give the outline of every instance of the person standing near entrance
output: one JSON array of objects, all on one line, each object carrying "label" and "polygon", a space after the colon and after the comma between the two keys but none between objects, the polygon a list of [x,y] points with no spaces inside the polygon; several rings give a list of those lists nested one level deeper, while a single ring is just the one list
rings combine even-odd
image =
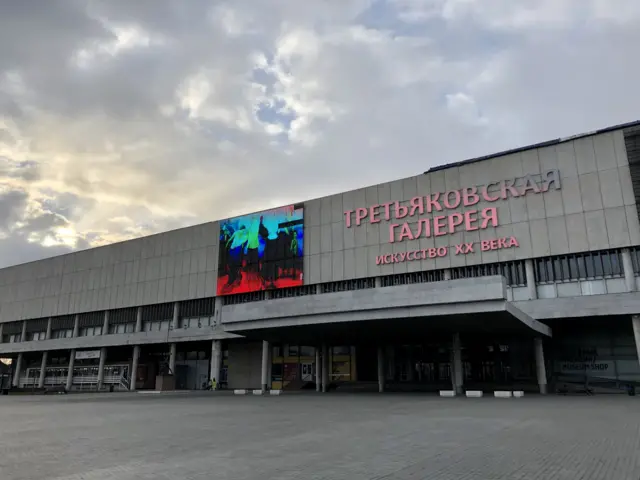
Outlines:
[{"label": "person standing near entrance", "polygon": [[211,390],[214,391],[217,389],[217,383],[215,378],[212,378],[211,381]]}]

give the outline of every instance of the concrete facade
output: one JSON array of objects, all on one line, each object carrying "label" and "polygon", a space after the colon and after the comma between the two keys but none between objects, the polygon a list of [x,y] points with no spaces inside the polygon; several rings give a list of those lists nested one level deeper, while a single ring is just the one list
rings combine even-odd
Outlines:
[{"label": "concrete facade", "polygon": [[[328,362],[325,342],[337,342],[343,332],[325,333],[338,323],[379,325],[378,341],[388,335],[377,322],[412,323],[445,334],[459,347],[466,331],[490,331],[492,325],[505,334],[535,337],[538,378],[545,363],[541,342],[551,341],[558,319],[614,316],[630,328],[632,315],[640,314],[640,296],[637,291],[639,271],[640,225],[631,170],[638,163],[627,139],[639,131],[636,123],[433,169],[420,175],[304,202],[304,287],[293,287],[290,295],[259,291],[259,297],[242,296],[216,297],[219,254],[220,222],[212,222],[0,270],[0,326],[4,326],[0,354],[18,360],[23,369],[26,355],[87,349],[101,350],[98,383],[106,382],[103,367],[111,361],[111,349],[138,347],[120,365],[137,371],[138,355],[167,355],[170,372],[189,367],[200,373],[199,356],[179,352],[182,347],[207,351],[206,365],[217,365],[210,379],[229,368],[229,386],[263,388],[265,351],[260,355],[261,341],[293,341],[292,332],[323,354],[310,363]],[[187,302],[211,299],[207,313],[188,314]],[[117,321],[117,311],[137,308],[135,321]],[[52,334],[63,320],[71,333],[61,338]],[[168,304],[164,317],[141,317]],[[229,361],[211,359],[223,349],[224,341]],[[40,328],[47,332],[32,340],[30,336]],[[197,319],[198,329],[182,323]],[[118,332],[113,325],[133,324]],[[504,268],[516,273],[507,279]],[[82,335],[89,326],[95,334]],[[534,355],[534,341],[528,341]]]}]

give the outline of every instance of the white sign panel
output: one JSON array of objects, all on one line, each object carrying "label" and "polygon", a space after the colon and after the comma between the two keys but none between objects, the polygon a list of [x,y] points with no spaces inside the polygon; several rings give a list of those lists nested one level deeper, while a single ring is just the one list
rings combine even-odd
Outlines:
[{"label": "white sign panel", "polygon": [[75,359],[81,360],[82,359],[96,359],[100,358],[100,350],[90,350],[88,351],[76,351],[75,355]]}]

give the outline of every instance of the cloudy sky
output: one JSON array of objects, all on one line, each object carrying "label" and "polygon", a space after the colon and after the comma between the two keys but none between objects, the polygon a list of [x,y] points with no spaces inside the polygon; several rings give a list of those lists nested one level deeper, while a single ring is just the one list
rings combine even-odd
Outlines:
[{"label": "cloudy sky", "polygon": [[435,165],[640,119],[640,64],[636,56],[640,38],[640,2],[633,0],[9,0],[0,2],[0,266],[4,266],[323,195],[419,173]]}]

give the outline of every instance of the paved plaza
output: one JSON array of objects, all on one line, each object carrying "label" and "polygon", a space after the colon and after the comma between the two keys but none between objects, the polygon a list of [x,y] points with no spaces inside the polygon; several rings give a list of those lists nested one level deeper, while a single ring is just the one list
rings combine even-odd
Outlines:
[{"label": "paved plaza", "polygon": [[532,397],[520,399],[442,399],[427,395],[365,394],[296,394],[278,397],[236,397],[224,394],[175,394],[164,395],[109,394],[27,397],[0,397],[0,479],[5,480],[31,480],[254,479],[427,479],[431,480],[554,479],[640,479],[640,399],[623,396],[567,397]]}]

